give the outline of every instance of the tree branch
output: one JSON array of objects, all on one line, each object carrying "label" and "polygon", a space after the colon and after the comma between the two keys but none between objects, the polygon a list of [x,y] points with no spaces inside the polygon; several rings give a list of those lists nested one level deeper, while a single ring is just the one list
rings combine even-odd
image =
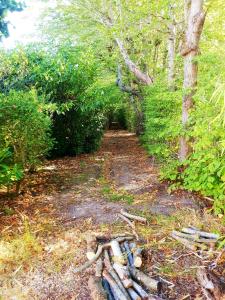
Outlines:
[{"label": "tree branch", "polygon": [[139,92],[135,90],[134,90],[130,87],[129,86],[125,86],[123,83],[122,78],[121,66],[119,65],[118,64],[117,73],[117,77],[116,84],[120,89],[122,91],[130,94],[134,96],[139,96]]},{"label": "tree branch", "polygon": [[136,64],[130,59],[128,54],[125,48],[124,47],[123,43],[120,39],[116,38],[115,40],[120,50],[120,52],[123,58],[125,63],[128,68],[136,77],[139,80],[146,85],[150,85],[153,84],[153,79],[147,74],[142,72]]}]

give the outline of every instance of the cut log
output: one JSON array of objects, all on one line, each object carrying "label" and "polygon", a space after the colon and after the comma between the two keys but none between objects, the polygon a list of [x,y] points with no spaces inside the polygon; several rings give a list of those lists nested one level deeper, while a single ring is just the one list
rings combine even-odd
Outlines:
[{"label": "cut log", "polygon": [[96,237],[98,241],[109,241],[117,238],[124,237],[133,237],[135,236],[131,233],[127,232],[126,233],[122,233],[112,234],[108,233],[110,234],[93,233],[95,237]]},{"label": "cut log", "polygon": [[149,298],[149,295],[148,294],[137,282],[133,281],[133,287],[141,297],[141,299],[146,300],[150,299]]},{"label": "cut log", "polygon": [[[89,267],[99,258],[103,251],[103,250],[111,247],[111,242],[107,243],[104,243],[106,244],[100,245],[99,244],[98,249],[94,257],[90,260],[85,263],[81,266],[74,269],[73,272],[75,274],[83,271]],[[115,240],[119,242],[119,243],[128,240],[133,240],[133,237],[120,237]]]},{"label": "cut log", "polygon": [[218,300],[225,300],[225,282],[219,278],[219,276],[212,272],[208,270],[202,269],[199,268],[197,272],[197,278],[202,288],[203,292],[207,299]]},{"label": "cut log", "polygon": [[120,279],[118,275],[114,269],[111,264],[109,255],[108,250],[104,250],[104,263],[107,270],[112,277],[115,281],[121,290],[127,298],[129,300],[130,300],[129,294],[128,293]]},{"label": "cut log", "polygon": [[93,276],[91,276],[88,281],[88,286],[90,290],[90,294],[93,300],[106,300],[107,298],[107,294],[102,285],[101,280],[100,278]]},{"label": "cut log", "polygon": [[134,215],[127,212],[122,209],[121,209],[120,213],[126,217],[130,219],[138,221],[143,223],[147,223],[147,219],[146,218]]},{"label": "cut log", "polygon": [[162,285],[162,283],[161,282],[151,278],[147,275],[145,274],[141,271],[135,268],[129,267],[129,270],[131,274],[132,278],[142,283],[145,287],[149,289],[149,290],[156,291],[160,292]]},{"label": "cut log", "polygon": [[172,237],[184,245],[184,246],[193,251],[195,251],[199,248],[203,250],[206,250],[207,248],[207,246],[203,244],[196,242],[188,240],[179,236],[174,232],[172,232],[171,235]]},{"label": "cut log", "polygon": [[124,265],[126,264],[126,260],[121,250],[119,242],[115,240],[114,239],[111,243],[111,247],[113,254],[114,255],[113,260],[117,263]]},{"label": "cut log", "polygon": [[126,241],[125,240],[124,245],[125,249],[127,254],[128,262],[130,266],[133,266],[133,262],[134,264],[133,260],[133,256],[128,242]]},{"label": "cut log", "polygon": [[109,271],[104,270],[103,273],[103,277],[107,280],[117,297],[121,300],[127,300],[126,296],[123,293],[118,286],[115,281],[108,272]]},{"label": "cut log", "polygon": [[87,234],[85,238],[86,238],[87,246],[87,253],[86,253],[88,260],[91,260],[95,255],[97,247],[97,240],[95,236],[91,234]]},{"label": "cut log", "polygon": [[134,266],[138,268],[141,267],[142,263],[142,250],[144,250],[140,247],[135,244],[137,243],[130,243],[131,250],[133,254],[133,258]]},{"label": "cut log", "polygon": [[190,240],[202,243],[216,243],[217,241],[217,239],[213,238],[208,238],[200,237],[200,233],[199,235],[196,231],[196,233],[190,234],[182,232],[177,231],[173,231],[174,234],[180,237]]},{"label": "cut log", "polygon": [[182,232],[189,234],[196,234],[200,236],[200,237],[204,237],[210,239],[216,239],[216,241],[219,237],[219,234],[209,233],[202,231],[199,230],[193,227],[189,227],[187,228],[182,228]]},{"label": "cut log", "polygon": [[103,261],[101,257],[97,260],[96,264],[95,273],[96,277],[100,277],[100,278],[102,277],[103,265]]},{"label": "cut log", "polygon": [[130,277],[129,271],[127,267],[128,266],[123,266],[117,263],[114,263],[113,266],[114,269],[118,275],[122,282],[125,288],[133,287],[132,286],[132,281]]},{"label": "cut log", "polygon": [[111,288],[108,282],[105,278],[102,278],[102,284],[107,294],[107,300],[114,300],[114,297],[112,293]]},{"label": "cut log", "polygon": [[131,299],[134,300],[141,300],[142,298],[138,295],[134,289],[130,288],[129,287],[128,292],[129,294]]}]

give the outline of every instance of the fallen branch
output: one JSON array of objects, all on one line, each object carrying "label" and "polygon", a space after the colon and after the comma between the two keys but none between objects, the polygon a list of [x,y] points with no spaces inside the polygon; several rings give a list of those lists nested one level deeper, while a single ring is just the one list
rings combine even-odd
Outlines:
[{"label": "fallen branch", "polygon": [[127,267],[128,266],[123,266],[117,263],[114,263],[113,266],[114,269],[118,275],[122,282],[125,288],[129,288],[132,287],[132,281],[130,277],[129,271]]},{"label": "fallen branch", "polygon": [[180,232],[178,231],[173,231],[174,234],[180,237],[188,239],[194,241],[202,243],[216,243],[217,241],[217,239],[213,238],[201,238],[199,234],[197,232],[192,234]]},{"label": "fallen branch", "polygon": [[217,234],[204,232],[192,227],[187,227],[189,228],[184,228],[183,227],[182,232],[190,234],[196,234],[202,237],[204,237],[210,239],[216,239],[216,241],[219,237],[219,235]]},{"label": "fallen branch", "polygon": [[107,293],[107,300],[114,300],[114,297],[112,293],[111,288],[108,282],[105,278],[102,278],[102,283],[103,287],[106,291]]},{"label": "fallen branch", "polygon": [[132,233],[133,233],[137,240],[139,240],[138,234],[137,233],[135,229],[135,225],[125,216],[123,214],[119,213],[118,216],[128,224],[132,229]]},{"label": "fallen branch", "polygon": [[151,278],[147,275],[145,274],[141,271],[135,268],[129,267],[129,270],[131,274],[132,278],[142,283],[147,288],[150,290],[157,291],[159,292],[161,290],[162,284],[161,282]]},{"label": "fallen branch", "polygon": [[206,250],[207,248],[207,246],[203,244],[198,243],[193,241],[190,241],[186,239],[176,235],[173,231],[171,234],[172,237],[184,245],[184,246],[193,251],[195,251],[199,248],[203,250]]},{"label": "fallen branch", "polygon": [[149,298],[149,296],[145,291],[137,282],[133,281],[133,286],[134,288],[138,293],[141,297],[141,299],[146,300],[150,299]]},{"label": "fallen branch", "polygon": [[123,233],[109,234],[107,234],[93,233],[93,235],[98,239],[96,240],[103,241],[109,241],[117,238],[124,237],[133,237],[135,236],[131,233],[127,232]]},{"label": "fallen branch", "polygon": [[108,250],[104,250],[104,263],[107,270],[112,277],[115,281],[121,290],[127,298],[128,300],[130,299],[126,289],[124,287],[118,275],[114,269],[111,264],[109,255]]},{"label": "fallen branch", "polygon": [[107,280],[114,292],[118,298],[118,299],[123,300],[127,300],[126,296],[123,293],[119,288],[115,281],[111,276],[105,269],[103,272],[103,277]]},{"label": "fallen branch", "polygon": [[137,294],[135,290],[131,288],[129,288],[128,291],[129,294],[131,299],[134,300],[141,300],[141,297]]},{"label": "fallen branch", "polygon": [[143,217],[138,216],[128,213],[122,209],[121,208],[120,214],[121,214],[126,217],[130,219],[138,221],[143,223],[147,223],[147,219]]}]

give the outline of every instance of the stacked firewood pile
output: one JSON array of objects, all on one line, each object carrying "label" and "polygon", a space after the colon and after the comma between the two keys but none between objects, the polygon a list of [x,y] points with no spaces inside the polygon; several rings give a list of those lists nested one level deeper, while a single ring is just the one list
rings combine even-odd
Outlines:
[{"label": "stacked firewood pile", "polygon": [[96,261],[96,266],[95,275],[91,276],[88,283],[92,299],[97,300],[110,299],[121,300],[162,299],[158,296],[162,287],[161,282],[150,277],[138,269],[142,264],[142,252],[143,248],[140,245],[140,241],[137,241],[138,237],[135,231],[134,223],[129,219],[147,223],[145,218],[130,214],[122,210],[120,215],[124,221],[128,222],[133,230],[132,234],[128,233],[111,235],[106,236],[104,235],[92,233],[86,236],[87,248],[87,255],[88,261],[83,265],[75,270],[75,273],[83,271]]}]

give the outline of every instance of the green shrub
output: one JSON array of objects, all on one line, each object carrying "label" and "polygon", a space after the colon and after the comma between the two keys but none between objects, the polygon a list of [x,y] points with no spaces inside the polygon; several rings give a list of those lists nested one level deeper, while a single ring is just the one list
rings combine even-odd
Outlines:
[{"label": "green shrub", "polygon": [[144,134],[141,139],[149,154],[155,156],[161,160],[172,157],[176,157],[177,152],[178,148],[178,136],[180,128],[179,122],[181,107],[181,96],[179,91],[171,91],[167,88],[166,84],[161,83],[157,83],[152,86],[146,89],[145,92],[144,109],[145,123],[144,124],[145,130]]},{"label": "green shrub", "polygon": [[16,164],[13,163],[12,154],[9,150],[10,149],[1,149],[0,152],[0,187],[5,187],[9,188],[13,183],[18,181],[22,179],[23,175],[23,171],[20,165]]},{"label": "green shrub", "polygon": [[12,162],[15,166],[19,165],[22,169],[29,168],[27,169],[34,168],[39,163],[40,159],[44,157],[49,151],[53,144],[50,134],[51,119],[43,111],[44,103],[40,103],[34,90],[27,92],[10,91],[7,95],[0,94],[0,149],[9,149],[12,154]]},{"label": "green shrub", "polygon": [[13,89],[19,91],[28,91],[34,87],[37,91],[38,96],[44,98],[47,102],[52,113],[52,136],[55,141],[54,146],[50,154],[54,156],[74,155],[93,151],[97,149],[100,143],[105,123],[105,115],[110,105],[118,103],[122,94],[114,84],[115,79],[106,74],[104,78],[99,78],[98,65],[92,51],[88,49],[85,50],[68,45],[64,45],[58,49],[50,50],[47,52],[34,46],[25,48],[21,48],[5,53],[0,53],[2,62],[0,69],[0,73],[2,80],[0,80],[0,91],[6,95]]}]

